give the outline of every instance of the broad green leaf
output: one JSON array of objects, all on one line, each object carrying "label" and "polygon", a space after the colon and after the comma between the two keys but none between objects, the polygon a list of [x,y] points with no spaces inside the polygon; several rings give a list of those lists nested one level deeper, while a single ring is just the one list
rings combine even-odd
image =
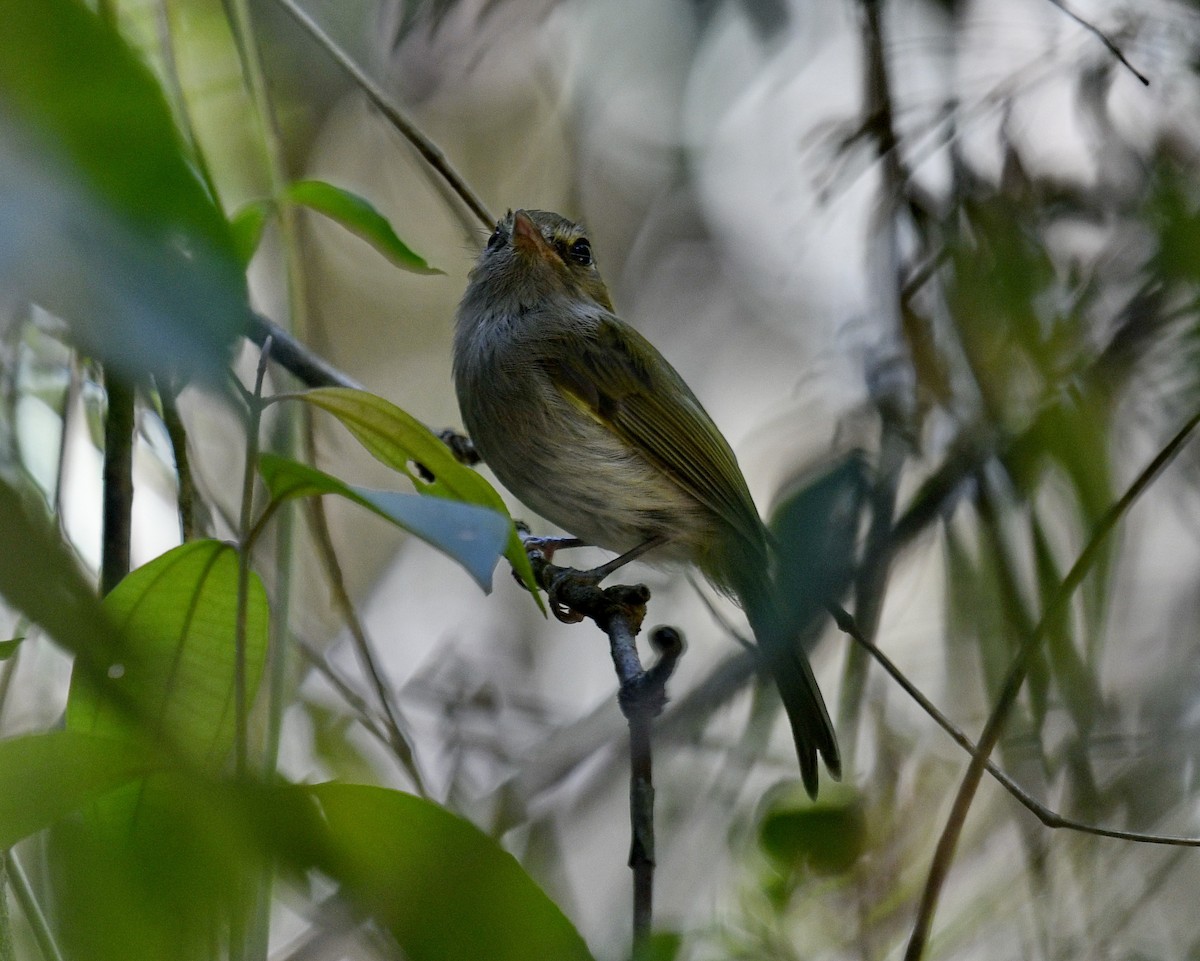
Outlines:
[{"label": "broad green leaf", "polygon": [[[66,958],[96,961],[205,961],[223,955],[213,947],[213,932],[245,920],[254,910],[254,897],[247,897],[270,871],[288,870],[303,884],[302,872],[318,860],[313,849],[326,839],[315,802],[291,788],[259,788],[199,774],[177,767],[153,773],[117,796],[105,795],[97,804],[109,818],[89,806],[83,817],[64,819],[49,835],[48,852],[53,868],[53,902]],[[128,800],[124,808],[112,802]]]},{"label": "broad green leaf", "polygon": [[368,243],[393,264],[403,269],[419,274],[442,274],[442,271],[430,267],[424,259],[409,248],[396,234],[388,221],[365,199],[350,191],[319,180],[303,180],[292,183],[287,189],[284,198],[292,203],[310,208],[333,220]]},{"label": "broad green leaf", "polygon": [[0,104],[0,287],[41,304],[70,322],[74,339],[83,350],[133,376],[148,372],[220,375],[231,343],[243,329],[249,310],[244,274],[227,223],[188,163],[164,96],[152,74],[116,33],[77,0],[38,0],[35,15],[25,0],[0,0]]},{"label": "broad green leaf", "polygon": [[537,958],[565,961],[591,958],[585,943],[571,923],[510,854],[473,825],[429,801],[392,790],[368,786],[326,784],[309,789],[322,806],[335,852],[326,872],[343,883],[355,899],[389,929],[410,961],[514,961]]},{"label": "broad green leaf", "polygon": [[267,223],[274,212],[274,206],[269,200],[253,200],[244,205],[231,217],[230,224],[234,244],[242,264],[248,266],[259,246]]},{"label": "broad green leaf", "polygon": [[[234,547],[211,539],[183,544],[130,573],[104,600],[103,609],[121,637],[105,681],[98,683],[77,670],[72,677],[66,714],[67,729],[120,737],[152,736],[161,739],[184,757],[209,766],[220,764],[233,745],[234,729],[238,555]],[[256,575],[251,574],[246,623],[246,687],[248,703],[253,703],[266,654],[268,619],[267,595]],[[135,727],[131,720],[129,705],[142,723]]]},{"label": "broad green leaf", "polygon": [[[510,517],[503,499],[481,475],[458,462],[444,443],[416,419],[388,401],[368,392],[346,388],[319,388],[288,396],[313,405],[335,416],[377,460],[408,477],[420,492],[485,507]],[[508,540],[504,554],[544,612],[544,608],[528,558],[515,527],[510,521]],[[427,483],[415,470],[416,463],[422,465],[435,479]]]},{"label": "broad green leaf", "polygon": [[259,470],[275,500],[333,494],[357,503],[423,540],[459,563],[486,592],[490,592],[493,571],[506,542],[511,521],[492,509],[455,501],[351,486],[319,470],[276,455],[262,454],[259,460]]},{"label": "broad green leaf", "polygon": [[153,756],[130,742],[71,731],[59,731],[54,733],[30,735],[0,741],[0,849],[6,849],[21,839],[44,829],[103,795],[151,772],[157,766]]},{"label": "broad green leaf", "polygon": [[847,872],[866,850],[867,830],[862,799],[854,789],[838,784],[825,790],[817,801],[810,800],[798,784],[781,790],[771,799],[759,829],[759,842],[764,851],[782,867],[792,870],[805,866],[820,874],[839,874]]}]

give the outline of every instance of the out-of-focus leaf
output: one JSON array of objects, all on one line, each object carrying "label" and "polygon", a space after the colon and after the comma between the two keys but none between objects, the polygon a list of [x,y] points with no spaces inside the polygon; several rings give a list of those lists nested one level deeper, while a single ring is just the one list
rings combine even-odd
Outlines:
[{"label": "out-of-focus leaf", "polygon": [[680,955],[683,945],[683,937],[676,931],[653,931],[650,936],[635,945],[631,961],[675,961]]},{"label": "out-of-focus leaf", "polygon": [[798,786],[774,795],[758,829],[761,848],[781,867],[792,872],[804,866],[819,874],[840,874],[849,870],[863,853],[868,835],[860,797],[852,789],[838,785],[825,789],[819,800],[811,801]]},{"label": "out-of-focus leaf", "polygon": [[333,494],[357,503],[423,540],[459,563],[486,592],[490,592],[493,571],[506,543],[511,520],[491,509],[456,501],[354,487],[316,469],[276,455],[262,454],[259,461],[259,469],[273,497],[278,500],[292,498]]},{"label": "out-of-focus leaf", "polygon": [[1194,197],[1188,197],[1187,186],[1192,183],[1190,175],[1184,176],[1165,165],[1160,165],[1154,192],[1147,206],[1148,219],[1157,230],[1159,247],[1153,266],[1158,274],[1168,281],[1194,283],[1200,281],[1200,260],[1196,253],[1200,248],[1200,210]]},{"label": "out-of-focus leaf", "polygon": [[47,514],[44,502],[29,490],[19,490],[0,476],[0,543],[6,547],[0,551],[0,592],[10,604],[41,626],[52,640],[77,657],[77,664],[103,675],[117,639],[95,595],[94,587],[86,580]]},{"label": "out-of-focus leaf", "polygon": [[245,277],[227,224],[187,162],[164,97],[151,73],[123,41],[78,0],[39,0],[35,16],[24,0],[0,0],[0,124],[0,286],[36,302],[69,321],[81,349],[132,376],[149,372],[218,376],[230,345],[249,317]]},{"label": "out-of-focus leaf", "polygon": [[0,741],[0,848],[7,849],[21,839],[44,829],[97,798],[154,770],[158,762],[151,754],[127,741],[95,736],[73,731],[59,731],[54,733],[30,735]]},{"label": "out-of-focus leaf", "polygon": [[268,200],[253,200],[244,205],[231,217],[230,226],[234,244],[242,264],[248,266],[259,246],[267,223],[274,212],[274,205]]},{"label": "out-of-focus leaf", "polygon": [[50,834],[50,861],[54,874],[54,904],[66,957],[98,961],[202,961],[213,958],[212,933],[230,924],[244,923],[254,910],[252,893],[270,864],[300,882],[304,871],[321,861],[327,834],[314,801],[295,788],[239,785],[176,767],[148,776],[136,789],[124,819],[73,818],[62,821]]},{"label": "out-of-focus leaf", "polygon": [[783,636],[795,636],[825,610],[827,604],[838,601],[844,594],[853,575],[861,514],[867,491],[866,466],[860,453],[854,452],[814,478],[808,478],[783,497],[772,512],[768,527],[777,545],[777,570],[778,594],[787,608],[785,624],[795,625],[795,629],[784,628]]},{"label": "out-of-focus leaf", "polygon": [[292,203],[310,208],[333,220],[368,243],[393,264],[405,270],[421,274],[440,274],[444,272],[429,266],[425,259],[410,249],[396,234],[388,221],[364,198],[350,191],[319,180],[303,180],[292,183],[285,192],[285,199]]},{"label": "out-of-focus leaf", "polygon": [[[544,612],[544,608],[528,558],[502,498],[482,476],[458,462],[444,443],[417,420],[390,402],[368,392],[344,388],[318,388],[289,396],[320,408],[335,416],[377,460],[408,477],[421,493],[486,507],[511,519],[508,538],[504,554]],[[413,468],[419,463],[435,480],[427,483]]]},{"label": "out-of-focus leaf", "polygon": [[[234,547],[211,539],[183,544],[130,573],[103,601],[104,612],[120,634],[120,643],[102,684],[80,670],[73,673],[66,714],[68,730],[138,739],[138,734],[159,738],[184,757],[207,766],[219,765],[233,747],[234,725],[238,557]],[[248,702],[252,704],[266,656],[268,614],[266,594],[256,575],[251,574],[246,613],[246,687]],[[142,725],[154,725],[151,731],[135,725],[129,706]]]},{"label": "out-of-focus leaf", "polygon": [[22,636],[4,641],[0,641],[0,661],[6,660],[14,655],[18,650],[21,643],[24,639]]},{"label": "out-of-focus leaf", "polygon": [[[1083,739],[1090,735],[1100,701],[1100,695],[1095,678],[1080,656],[1070,632],[1070,607],[1064,606],[1057,617],[1047,624],[1045,631],[1046,659],[1064,703]],[[1061,584],[1061,575],[1040,524],[1035,524],[1033,529],[1036,568],[1043,609]]]},{"label": "out-of-focus leaf", "polygon": [[308,789],[319,801],[329,827],[334,857],[325,870],[348,888],[354,898],[386,926],[410,961],[512,961],[539,958],[567,961],[592,958],[584,941],[560,910],[509,854],[473,825],[429,801],[392,790],[368,786],[327,784]]}]

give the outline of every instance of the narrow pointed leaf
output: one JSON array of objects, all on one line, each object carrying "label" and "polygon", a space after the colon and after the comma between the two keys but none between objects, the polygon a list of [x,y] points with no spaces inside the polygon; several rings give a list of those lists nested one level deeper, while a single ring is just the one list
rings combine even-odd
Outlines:
[{"label": "narrow pointed leaf", "polygon": [[[444,443],[420,422],[390,402],[369,392],[345,388],[319,388],[288,396],[313,405],[335,416],[377,460],[406,476],[421,493],[486,507],[510,519],[508,538],[504,554],[540,607],[545,612],[528,558],[504,501],[497,492],[480,474],[458,462]],[[431,482],[426,482],[414,468],[418,463],[435,479]]]},{"label": "narrow pointed leaf", "polygon": [[405,270],[421,274],[443,274],[443,271],[433,268],[398,237],[385,217],[366,199],[350,191],[319,180],[303,180],[292,183],[284,195],[292,203],[310,208],[333,220],[368,243],[393,264]]},{"label": "narrow pointed leaf", "polygon": [[274,205],[268,200],[253,200],[241,207],[229,221],[234,244],[243,265],[248,266],[259,246],[267,223],[274,212]]},{"label": "narrow pointed leaf", "polygon": [[260,457],[259,470],[276,500],[330,494],[337,495],[360,505],[416,536],[458,562],[486,592],[490,592],[493,571],[506,543],[510,520],[491,509],[455,501],[351,486],[317,469],[275,455],[265,454]]}]

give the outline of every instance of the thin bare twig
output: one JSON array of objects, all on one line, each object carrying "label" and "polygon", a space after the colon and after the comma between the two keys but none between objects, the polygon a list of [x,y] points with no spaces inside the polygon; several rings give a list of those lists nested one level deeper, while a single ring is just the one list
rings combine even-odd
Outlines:
[{"label": "thin bare twig", "polygon": [[249,412],[246,433],[246,446],[238,530],[238,563],[235,656],[235,769],[238,779],[245,779],[248,769],[248,697],[246,651],[246,640],[251,560],[250,553],[256,468],[258,459],[262,410],[262,389],[273,341],[268,337],[262,348],[257,368],[253,394],[247,397]]},{"label": "thin bare twig", "polygon": [[[1046,827],[1141,843],[1181,847],[1200,847],[1200,837],[1155,834],[1111,829],[1068,818],[1047,807],[1031,795],[993,762],[987,759],[985,768],[989,774]],[[905,692],[961,747],[973,756],[979,747],[959,728],[871,641],[862,634],[848,612],[837,606],[830,608],[839,628],[867,651]]]},{"label": "thin bare twig", "polygon": [[923,953],[943,886],[948,875],[967,815],[991,753],[998,741],[1027,673],[1030,661],[1040,644],[1049,625],[1055,622],[1094,563],[1106,538],[1135,501],[1179,452],[1200,422],[1200,412],[1196,412],[1101,518],[1078,558],[1048,602],[1037,625],[1026,636],[1010,667],[996,704],[988,719],[962,781],[935,852],[905,955],[905,961],[917,961]]},{"label": "thin bare twig", "polygon": [[136,389],[112,368],[105,370],[105,387],[107,399],[103,475],[103,499],[102,554],[100,586],[101,594],[106,595],[129,573],[133,489],[132,466]]},{"label": "thin bare twig", "polygon": [[294,0],[276,0],[351,78],[383,115],[411,144],[479,220],[484,228],[491,229],[497,220],[478,196],[449,162],[442,151],[406,117],[387,95]]},{"label": "thin bare twig", "polygon": [[177,500],[182,540],[186,543],[194,540],[197,535],[196,514],[197,499],[195,481],[191,470],[187,442],[187,432],[178,407],[176,395],[159,383],[159,394],[163,415],[163,422],[169,437],[174,458],[177,483]]},{"label": "thin bare twig", "polygon": [[301,655],[335,690],[338,694],[356,713],[358,722],[385,748],[391,749],[392,745],[388,734],[380,722],[372,713],[366,701],[357,694],[352,685],[337,672],[323,655],[310,644],[298,638],[294,638],[295,645]]},{"label": "thin bare twig", "polygon": [[374,650],[347,590],[343,573],[332,538],[321,498],[309,498],[307,504],[312,529],[317,542],[317,550],[338,611],[349,629],[360,666],[375,691],[386,724],[388,745],[413,782],[416,789],[422,795],[426,794],[424,779],[417,764],[412,744],[401,723],[398,709],[393,702],[392,690],[379,665]]},{"label": "thin bare twig", "polygon": [[257,312],[252,315],[246,336],[261,347],[269,337],[273,343],[271,355],[272,361],[282,366],[307,387],[342,387],[361,390],[365,389],[361,384],[314,352],[284,328]]},{"label": "thin bare twig", "polygon": [[[901,215],[909,195],[910,174],[900,154],[881,18],[881,4],[876,0],[862,0],[864,57],[864,108],[882,172],[882,191],[877,215],[888,284],[885,304],[881,304],[897,343],[903,342],[903,274],[898,241]],[[871,518],[861,563],[854,581],[854,606],[856,619],[865,635],[874,637],[882,610],[892,555],[885,548],[894,520],[898,492],[907,457],[909,445],[894,387],[884,387],[873,397],[880,416],[880,441],[877,468],[869,498]],[[844,667],[838,719],[847,766],[853,767],[868,664],[863,653],[851,648]],[[911,199],[906,208],[913,212]]]},{"label": "thin bare twig", "polygon": [[1138,79],[1144,86],[1150,86],[1150,79],[1134,67],[1127,59],[1123,53],[1111,39],[1096,26],[1083,18],[1071,9],[1061,0],[1048,0],[1068,17],[1098,38],[1114,57]]}]

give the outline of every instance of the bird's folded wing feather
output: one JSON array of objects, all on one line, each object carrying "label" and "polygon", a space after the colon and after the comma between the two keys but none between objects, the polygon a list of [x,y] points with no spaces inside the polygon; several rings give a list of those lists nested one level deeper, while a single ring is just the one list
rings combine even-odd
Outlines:
[{"label": "bird's folded wing feather", "polygon": [[680,376],[644,337],[612,315],[602,314],[592,337],[573,339],[569,349],[555,352],[555,361],[544,365],[553,382],[573,404],[619,435],[695,499],[716,513],[753,543],[762,543],[762,525],[733,452],[705,410]]}]

